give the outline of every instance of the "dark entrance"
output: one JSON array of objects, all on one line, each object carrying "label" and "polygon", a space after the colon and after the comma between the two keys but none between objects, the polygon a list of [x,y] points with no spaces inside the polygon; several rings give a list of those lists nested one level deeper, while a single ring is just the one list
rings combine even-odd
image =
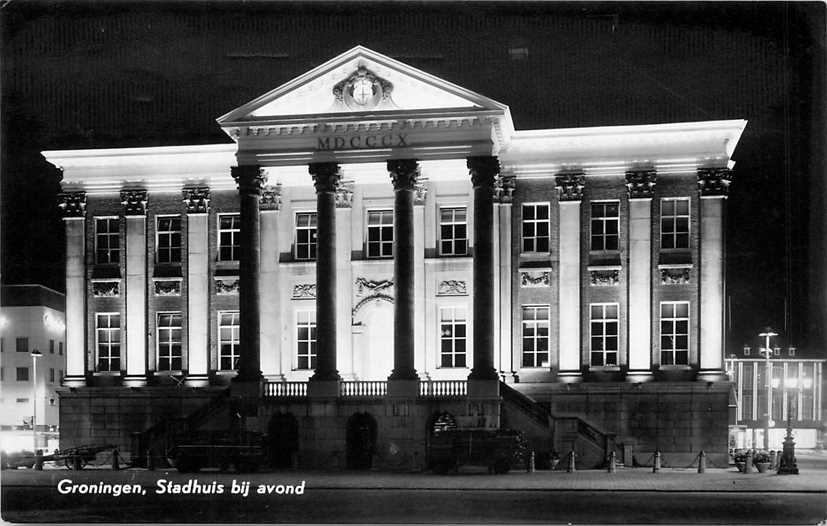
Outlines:
[{"label": "dark entrance", "polygon": [[287,468],[292,467],[292,460],[294,455],[298,449],[298,424],[296,418],[290,413],[275,413],[271,418],[268,427],[268,457],[271,466],[275,468]]},{"label": "dark entrance", "polygon": [[446,411],[432,413],[427,425],[426,444],[426,465],[429,470],[433,468],[430,452],[431,452],[431,444],[434,437],[445,431],[457,429],[456,420],[452,414]]},{"label": "dark entrance", "polygon": [[347,451],[347,468],[364,470],[372,468],[372,460],[376,446],[377,424],[374,418],[366,412],[361,413],[354,413],[349,419],[347,425],[346,445]]}]

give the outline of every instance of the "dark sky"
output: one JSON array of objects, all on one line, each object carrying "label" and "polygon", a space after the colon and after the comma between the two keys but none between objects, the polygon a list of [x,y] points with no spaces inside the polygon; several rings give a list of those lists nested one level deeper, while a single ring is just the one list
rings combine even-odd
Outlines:
[{"label": "dark sky", "polygon": [[[60,175],[39,157],[40,150],[228,142],[214,119],[359,43],[509,105],[517,129],[634,124],[744,118],[750,122],[734,155],[736,180],[729,199],[727,272],[730,303],[730,346],[753,341],[759,328],[770,323],[790,342],[823,353],[825,337],[824,220],[824,5],[820,3],[603,3],[467,4],[413,3],[286,4],[254,2],[190,3],[35,3],[2,1],[2,278],[5,283],[38,282],[63,290],[63,229],[55,202]],[[517,60],[516,48],[527,48],[528,55]]]}]

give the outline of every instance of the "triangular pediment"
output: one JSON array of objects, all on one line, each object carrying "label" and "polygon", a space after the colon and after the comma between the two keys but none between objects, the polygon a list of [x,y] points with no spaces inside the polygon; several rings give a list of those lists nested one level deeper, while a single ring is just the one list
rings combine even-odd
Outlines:
[{"label": "triangular pediment", "polygon": [[345,116],[351,115],[435,112],[442,113],[493,111],[503,116],[509,113],[507,106],[493,100],[361,46],[356,46],[348,51],[219,118],[218,123],[226,129],[242,123],[256,123],[295,120],[300,117]]}]

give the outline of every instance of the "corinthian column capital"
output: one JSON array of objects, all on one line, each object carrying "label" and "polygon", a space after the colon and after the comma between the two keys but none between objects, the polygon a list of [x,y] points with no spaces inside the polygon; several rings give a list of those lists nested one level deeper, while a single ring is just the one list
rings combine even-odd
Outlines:
[{"label": "corinthian column capital", "polygon": [[326,192],[336,192],[341,178],[341,174],[339,165],[335,163],[309,163],[308,170],[313,178],[315,189],[317,193]]},{"label": "corinthian column capital", "polygon": [[121,202],[124,207],[124,215],[146,215],[147,194],[147,190],[124,190],[120,192]]},{"label": "corinthian column capital", "polygon": [[556,186],[558,193],[558,197],[559,201],[581,201],[583,196],[583,190],[585,186],[585,178],[582,172],[571,172],[559,174],[555,178]]},{"label": "corinthian column capital", "polygon": [[702,168],[698,169],[698,186],[701,197],[714,196],[718,196],[727,197],[730,184],[732,180],[732,171],[727,168],[719,167],[721,168]]},{"label": "corinthian column capital", "polygon": [[491,156],[476,156],[467,158],[466,163],[468,169],[471,177],[473,187],[484,187],[489,188],[493,192],[495,180],[500,171],[500,164],[498,158]]},{"label": "corinthian column capital", "polygon": [[59,201],[58,206],[62,211],[64,218],[80,217],[81,218],[85,217],[86,209],[86,193],[82,191],[78,191],[76,192],[66,192],[58,194]]},{"label": "corinthian column capital", "polygon": [[626,172],[626,185],[629,199],[648,198],[654,197],[654,191],[656,183],[656,174],[655,170],[631,170]]},{"label": "corinthian column capital", "polygon": [[414,159],[395,159],[387,161],[387,170],[389,171],[393,184],[395,190],[413,190],[417,182],[419,174],[419,167],[418,162]]},{"label": "corinthian column capital", "polygon": [[262,188],[266,181],[266,178],[259,166],[255,165],[242,165],[244,166],[231,167],[231,174],[237,184],[240,193],[250,195],[260,195]]}]

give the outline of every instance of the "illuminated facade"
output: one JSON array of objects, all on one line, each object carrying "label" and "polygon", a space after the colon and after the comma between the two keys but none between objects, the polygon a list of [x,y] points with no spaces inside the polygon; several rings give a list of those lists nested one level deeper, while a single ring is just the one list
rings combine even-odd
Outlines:
[{"label": "illuminated facade", "polygon": [[[644,459],[657,448],[689,459],[701,449],[725,453],[729,384],[723,371],[724,222],[733,151],[747,122],[725,121],[573,129],[515,130],[507,106],[359,46],[218,119],[233,143],[198,146],[43,152],[61,170],[67,246],[67,374],[63,416],[81,436],[121,441],[124,450],[169,445],[168,422],[184,419],[190,427],[208,426],[228,386],[248,428],[266,431],[280,419],[300,417],[298,453],[302,463],[333,463],[337,453],[352,450],[345,431],[358,418],[371,419],[379,461],[421,458],[433,415],[448,413],[461,425],[518,427],[530,435],[538,451],[573,447],[600,460],[609,448]],[[140,446],[129,435],[142,432]]]}]

